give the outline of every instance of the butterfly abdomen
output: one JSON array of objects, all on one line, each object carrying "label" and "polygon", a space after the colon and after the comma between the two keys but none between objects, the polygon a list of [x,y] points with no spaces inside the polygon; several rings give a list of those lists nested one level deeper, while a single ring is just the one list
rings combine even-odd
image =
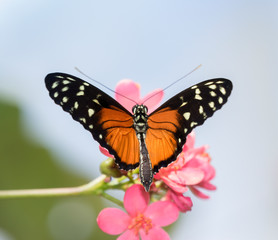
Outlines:
[{"label": "butterfly abdomen", "polygon": [[140,146],[140,150],[139,169],[139,174],[141,182],[143,185],[146,191],[149,191],[150,186],[153,180],[153,173],[152,166],[148,152],[145,141],[145,136],[147,136],[143,133],[138,133],[137,136]]}]

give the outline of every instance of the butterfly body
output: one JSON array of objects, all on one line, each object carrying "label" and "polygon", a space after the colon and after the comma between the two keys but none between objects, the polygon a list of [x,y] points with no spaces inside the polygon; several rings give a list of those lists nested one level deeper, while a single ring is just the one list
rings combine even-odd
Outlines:
[{"label": "butterfly body", "polygon": [[147,114],[148,110],[146,106],[144,105],[135,105],[132,110],[133,114],[134,128],[135,129],[137,138],[139,142],[140,153],[139,160],[139,174],[141,182],[147,191],[149,190],[151,184],[153,179],[152,164],[148,153],[148,149],[147,149],[145,140],[146,138],[146,134],[148,127],[148,116]]},{"label": "butterfly body", "polygon": [[213,115],[214,112],[222,107],[226,102],[232,90],[232,85],[231,81],[221,78],[207,80],[184,90],[167,101],[148,116],[148,108],[144,105],[135,105],[131,113],[115,100],[99,89],[92,85],[76,77],[63,73],[53,73],[46,76],[45,82],[51,98],[66,111],[72,115],[73,119],[81,123],[93,136],[96,141],[113,155],[119,167],[127,171],[139,167],[139,175],[144,188],[148,191],[153,179],[153,175],[158,172],[161,167],[165,167],[170,163],[176,159],[186,141],[187,136],[197,125],[202,125],[205,120]]}]

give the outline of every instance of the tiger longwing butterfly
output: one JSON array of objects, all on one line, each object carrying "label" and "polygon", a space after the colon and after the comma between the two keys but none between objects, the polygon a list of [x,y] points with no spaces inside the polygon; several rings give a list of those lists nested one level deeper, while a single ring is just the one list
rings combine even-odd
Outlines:
[{"label": "tiger longwing butterfly", "polygon": [[119,168],[127,171],[139,167],[139,173],[140,179],[146,191],[148,191],[152,182],[154,174],[158,172],[161,167],[165,167],[177,158],[185,144],[187,135],[197,126],[203,124],[206,119],[212,116],[214,112],[222,107],[226,102],[232,90],[232,81],[222,78],[210,79],[188,88],[171,98],[149,115],[147,114],[148,110],[146,106],[136,104],[133,108],[133,115],[114,99],[96,87],[74,76],[63,73],[51,73],[46,76],[45,81],[50,97],[67,112],[71,114],[72,118],[82,124],[84,128],[91,132],[92,136],[103,147],[108,149],[109,153],[113,155]]}]

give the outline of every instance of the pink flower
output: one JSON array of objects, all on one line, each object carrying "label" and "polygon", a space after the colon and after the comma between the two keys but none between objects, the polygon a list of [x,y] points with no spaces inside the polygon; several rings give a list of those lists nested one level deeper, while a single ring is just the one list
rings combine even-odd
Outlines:
[{"label": "pink flower", "polygon": [[163,180],[174,192],[181,194],[188,190],[188,186],[192,192],[197,196],[201,198],[207,198],[209,197],[197,189],[200,188],[204,188],[208,190],[214,190],[217,188],[209,182],[215,175],[215,170],[210,164],[210,157],[206,151],[207,146],[203,146],[198,148],[194,148],[195,139],[195,135],[193,132],[187,136],[187,140],[185,145],[184,145],[182,153],[178,156],[177,160],[165,168],[163,168],[155,175],[155,179],[159,180]]},{"label": "pink flower", "polygon": [[[128,79],[124,79],[120,81],[119,81],[115,89],[116,94],[115,95],[115,99],[122,105],[130,112],[132,113],[132,109],[136,102],[138,104],[143,104],[147,106],[148,110],[148,114],[150,114],[158,105],[161,101],[164,95],[164,93],[162,89],[156,89],[146,95],[145,97],[141,98],[140,95],[140,85]],[[101,153],[108,157],[112,157],[113,159],[113,156],[109,154],[108,150],[100,146],[99,146]],[[134,101],[132,101],[128,99],[132,99]]]},{"label": "pink flower", "polygon": [[179,213],[178,209],[171,201],[158,201],[153,203],[148,206],[149,200],[149,195],[140,184],[135,184],[126,191],[124,198],[124,206],[127,212],[128,213],[116,208],[107,208],[101,211],[97,218],[97,222],[101,230],[109,234],[114,235],[122,234],[118,238],[118,240],[139,240],[139,238],[143,240],[163,240],[170,239],[168,234],[161,227],[169,225],[177,220]]},{"label": "pink flower", "polygon": [[186,197],[181,193],[174,192],[173,190],[169,189],[166,194],[164,198],[163,199],[171,201],[178,207],[179,211],[184,212],[190,211],[193,205],[193,204],[190,197]]},{"label": "pink flower", "polygon": [[[143,104],[147,106],[148,108],[148,114],[150,114],[158,105],[161,101],[163,97],[164,93],[162,89],[156,89],[151,92],[141,99],[140,94],[140,85],[128,79],[122,79],[116,86],[116,90],[115,99],[121,104],[129,111],[132,112],[132,109],[135,104],[134,102],[136,102],[138,104]],[[133,100],[133,102],[126,98],[129,98]]]}]

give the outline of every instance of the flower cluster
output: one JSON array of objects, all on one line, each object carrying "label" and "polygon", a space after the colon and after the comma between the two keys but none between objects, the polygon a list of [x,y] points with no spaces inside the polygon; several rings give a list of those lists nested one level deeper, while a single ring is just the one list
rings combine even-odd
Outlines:
[{"label": "flower cluster", "polygon": [[[160,227],[166,226],[177,220],[179,212],[186,212],[191,210],[193,204],[190,197],[183,195],[190,190],[195,196],[205,199],[210,197],[203,193],[200,189],[213,190],[217,188],[209,182],[215,177],[215,169],[210,165],[210,155],[206,152],[208,146],[195,147],[195,135],[193,131],[187,136],[187,140],[182,151],[175,161],[159,171],[154,177],[154,181],[148,194],[140,184],[135,184],[128,188],[124,197],[124,206],[127,212],[114,208],[107,208],[101,211],[97,220],[99,227],[106,233],[115,235],[123,233],[118,239],[122,240],[127,239],[158,239],[162,240],[169,239],[169,235]],[[159,89],[152,92],[142,99],[140,98],[139,85],[129,80],[123,80],[116,86],[116,100],[130,111],[132,108],[132,102],[121,96],[123,95],[132,99],[138,103],[142,103],[148,99],[144,104],[148,106],[149,112],[153,111],[163,97],[163,92]],[[107,156],[112,157],[105,148],[100,147],[102,153]],[[154,202],[148,205],[150,198]],[[150,98],[148,97],[155,94],[155,97]]]}]

